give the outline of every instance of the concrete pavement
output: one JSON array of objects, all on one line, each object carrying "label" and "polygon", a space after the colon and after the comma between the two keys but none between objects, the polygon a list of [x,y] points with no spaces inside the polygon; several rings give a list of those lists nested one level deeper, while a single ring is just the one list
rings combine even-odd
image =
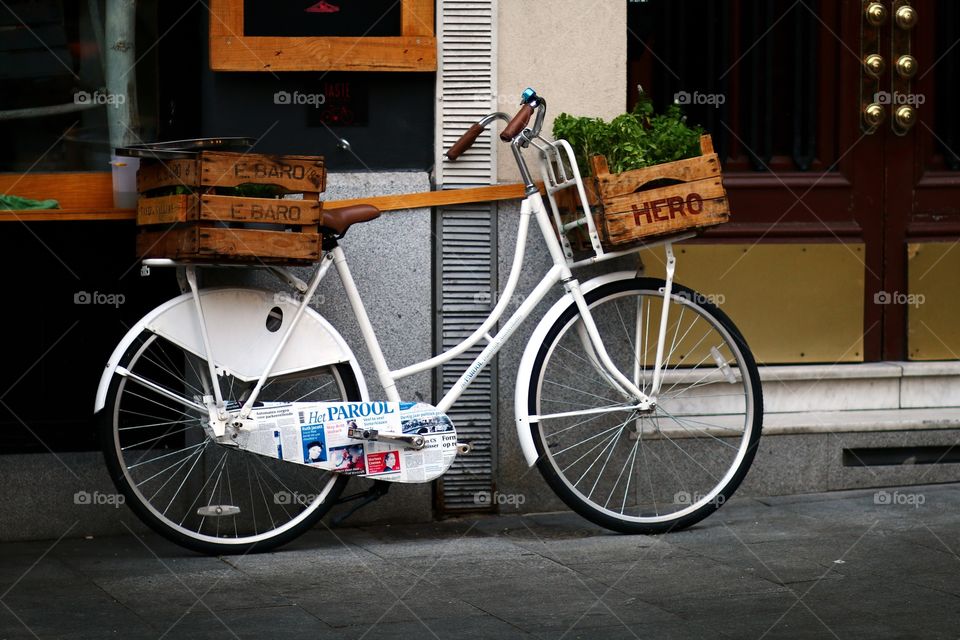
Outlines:
[{"label": "concrete pavement", "polygon": [[[211,558],[189,553],[152,534],[88,539],[72,538],[0,545],[0,638],[496,638],[959,638],[960,626],[960,485],[932,485],[758,499],[738,498],[691,530],[657,537],[613,535],[570,513],[460,518],[432,524],[329,529],[321,527],[279,551],[255,556]],[[124,508],[118,517],[133,518]]]}]

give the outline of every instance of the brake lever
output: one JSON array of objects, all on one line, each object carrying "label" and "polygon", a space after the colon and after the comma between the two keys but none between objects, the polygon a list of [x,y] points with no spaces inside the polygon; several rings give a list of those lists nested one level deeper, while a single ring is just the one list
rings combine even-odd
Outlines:
[{"label": "brake lever", "polygon": [[533,134],[531,138],[536,137],[540,135],[545,118],[546,110],[546,100],[538,95],[537,98],[538,103],[537,106],[537,111],[534,122],[534,126],[532,130]]}]

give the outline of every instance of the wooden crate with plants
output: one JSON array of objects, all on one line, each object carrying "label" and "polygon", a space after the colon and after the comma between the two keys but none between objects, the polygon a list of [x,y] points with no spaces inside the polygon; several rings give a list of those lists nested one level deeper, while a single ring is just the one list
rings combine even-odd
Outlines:
[{"label": "wooden crate with plants", "polygon": [[326,174],[322,156],[276,156],[205,150],[196,153],[195,157],[143,161],[138,172],[137,251],[142,258],[166,258],[202,262],[261,262],[271,264],[307,264],[320,259],[322,205],[318,195],[324,191]]},{"label": "wooden crate with plants", "polygon": [[[714,151],[711,138],[698,128],[688,126],[677,105],[670,105],[663,114],[655,114],[650,101],[642,101],[633,112],[619,116],[611,121],[560,114],[554,122],[554,137],[568,140],[574,150],[580,170],[585,173],[584,185],[602,246],[611,251],[636,246],[652,239],[687,231],[697,231],[726,222],[729,218],[729,206],[722,180],[719,158]],[[568,189],[555,194],[562,221],[567,222],[583,216],[575,190]],[[567,236],[575,250],[588,250],[591,246],[585,226],[568,231]]]}]

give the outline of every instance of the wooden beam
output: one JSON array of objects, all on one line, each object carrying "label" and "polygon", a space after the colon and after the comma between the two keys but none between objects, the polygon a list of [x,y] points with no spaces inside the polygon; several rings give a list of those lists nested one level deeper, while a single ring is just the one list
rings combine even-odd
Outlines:
[{"label": "wooden beam", "polygon": [[22,210],[18,211],[0,210],[0,222],[39,222],[76,221],[120,221],[127,220],[136,221],[136,210],[128,209],[82,210],[56,209],[54,210]]},{"label": "wooden beam", "polygon": [[410,194],[379,196],[323,202],[325,208],[335,208],[363,204],[368,204],[376,207],[383,211],[393,211],[407,209],[474,203],[481,202],[520,199],[524,198],[524,186],[520,183],[484,187],[426,192]]},{"label": "wooden beam", "polygon": [[[519,199],[524,198],[524,186],[520,183],[473,188],[425,192],[418,193],[326,201],[322,204],[326,208],[335,208],[363,204],[375,206],[382,211],[393,211],[440,206]],[[131,209],[114,209],[107,206],[95,206],[87,208],[72,206],[63,209],[45,210],[0,211],[0,222],[73,221],[105,221],[136,220],[136,211]],[[39,198],[43,193],[28,193],[17,188],[18,195]],[[14,178],[0,175],[0,193],[5,182],[14,183]],[[48,193],[49,196],[58,197],[58,193]]]}]

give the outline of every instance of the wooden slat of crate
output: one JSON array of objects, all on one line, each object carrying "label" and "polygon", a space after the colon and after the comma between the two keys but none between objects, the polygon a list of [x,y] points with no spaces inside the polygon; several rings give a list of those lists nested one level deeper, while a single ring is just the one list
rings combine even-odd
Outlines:
[{"label": "wooden slat of crate", "polygon": [[636,206],[651,202],[658,202],[658,208],[667,209],[665,201],[673,197],[681,197],[685,200],[688,194],[697,194],[700,199],[705,201],[723,197],[726,195],[721,178],[716,177],[644,190],[624,195],[611,197],[604,195],[602,201],[604,213],[609,216],[627,212],[633,212]]},{"label": "wooden slat of crate", "polygon": [[209,195],[179,195],[152,197],[142,197],[138,199],[137,224],[141,226],[194,221],[198,220],[243,223],[249,222],[304,226],[319,225],[321,218],[321,204],[313,193],[314,199],[304,200],[261,198]]},{"label": "wooden slat of crate", "polygon": [[137,255],[142,258],[167,258],[174,259],[198,255],[198,237],[195,227],[184,228],[155,230],[140,229],[137,234],[136,245]]},{"label": "wooden slat of crate", "polygon": [[161,161],[157,160],[142,159],[137,174],[137,187],[138,193],[143,194],[149,191],[160,188],[182,186],[190,188],[194,188],[199,185],[200,166],[197,159],[178,159]]},{"label": "wooden slat of crate", "polygon": [[314,193],[313,199],[307,200],[257,198],[211,195],[201,195],[200,219],[205,220],[214,220],[226,222],[253,222],[301,226],[318,225],[321,220],[321,204]]},{"label": "wooden slat of crate", "polygon": [[157,188],[182,186],[194,189],[201,187],[233,187],[241,184],[252,183],[278,186],[289,192],[323,192],[325,188],[326,174],[323,158],[318,156],[247,154],[236,152],[223,152],[203,151],[197,159],[152,160],[143,159],[137,176],[138,192],[142,194]]},{"label": "wooden slat of crate", "polygon": [[197,197],[192,195],[171,195],[150,198],[142,197],[138,198],[137,213],[137,226],[161,224],[169,224],[197,219]]},{"label": "wooden slat of crate", "polygon": [[603,207],[604,239],[612,245],[618,246],[657,236],[721,224],[729,219],[729,205],[721,180],[717,177],[639,192],[604,200]]},{"label": "wooden slat of crate", "polygon": [[291,192],[321,192],[325,190],[325,180],[326,174],[323,159],[317,156],[271,156],[260,154],[248,154],[206,151],[201,154],[201,185],[206,186],[230,187],[248,183],[254,183],[280,186]]},{"label": "wooden slat of crate", "polygon": [[612,175],[607,168],[605,159],[599,156],[592,158],[595,170],[594,174],[597,179],[600,192],[606,197],[629,194],[655,180],[674,180],[682,182],[689,182],[722,175],[718,156],[714,153],[625,172]]},{"label": "wooden slat of crate", "polygon": [[144,258],[169,258],[185,260],[207,260],[283,262],[312,262],[320,259],[320,234],[311,232],[299,233],[288,232],[214,227],[206,227],[193,224],[162,230],[141,229],[137,238],[137,254]]}]

